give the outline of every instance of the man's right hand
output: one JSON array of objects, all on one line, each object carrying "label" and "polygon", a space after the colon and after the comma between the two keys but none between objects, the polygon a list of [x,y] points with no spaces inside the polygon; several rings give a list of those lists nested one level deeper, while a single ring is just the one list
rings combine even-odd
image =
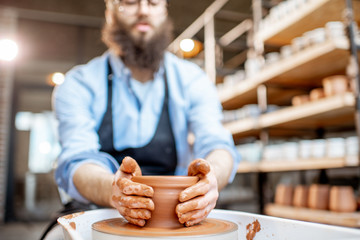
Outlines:
[{"label": "man's right hand", "polygon": [[125,157],[122,162],[121,166],[116,173],[112,185],[112,192],[110,202],[113,207],[117,209],[122,216],[131,223],[140,226],[145,226],[146,220],[151,218],[151,211],[154,210],[154,204],[151,198],[152,198],[154,193],[153,189],[149,186],[131,181],[132,176],[140,176],[142,175],[140,167],[134,159],[130,157]]}]

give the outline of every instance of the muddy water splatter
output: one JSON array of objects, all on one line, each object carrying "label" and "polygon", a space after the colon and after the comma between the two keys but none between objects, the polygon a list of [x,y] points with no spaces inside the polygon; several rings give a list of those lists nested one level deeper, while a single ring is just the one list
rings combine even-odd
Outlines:
[{"label": "muddy water splatter", "polygon": [[258,220],[255,220],[254,222],[247,225],[246,228],[247,232],[246,239],[249,240],[253,240],[254,236],[255,238],[256,233],[260,231],[261,230],[261,226]]},{"label": "muddy water splatter", "polygon": [[76,229],[76,223],[74,222],[70,222],[69,224],[75,231]]}]

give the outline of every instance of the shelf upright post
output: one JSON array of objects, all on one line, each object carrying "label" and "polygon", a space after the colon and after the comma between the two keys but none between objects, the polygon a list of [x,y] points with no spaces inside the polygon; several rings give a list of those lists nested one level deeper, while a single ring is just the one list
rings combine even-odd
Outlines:
[{"label": "shelf upright post", "polygon": [[204,30],[205,38],[204,42],[205,48],[204,46],[205,58],[205,71],[210,79],[215,85],[216,83],[216,65],[215,44],[215,27],[213,14],[205,11],[204,16]]},{"label": "shelf upright post", "polygon": [[[248,56],[254,57],[253,54],[257,58],[263,55],[264,49],[264,43],[256,38],[255,35],[258,31],[260,22],[262,19],[262,0],[252,0],[253,24],[252,34],[251,37],[253,41],[252,48],[253,49],[248,52]],[[263,172],[258,172],[258,195],[259,197],[258,201],[259,207],[259,211],[261,214],[264,213],[264,207],[265,203],[264,198],[265,189],[264,188],[267,176],[267,174]],[[257,92],[258,101],[258,105],[262,113],[266,112],[267,106],[267,91],[266,87],[262,85],[258,87]],[[260,134],[260,138],[262,145],[262,153],[264,152],[264,148],[268,141],[269,136],[267,130],[263,129]]]},{"label": "shelf upright post", "polygon": [[[350,77],[354,84],[355,98],[355,123],[358,139],[360,139],[360,80],[359,65],[359,61],[357,51],[358,46],[355,41],[355,35],[356,37],[355,28],[354,13],[353,11],[352,0],[346,0],[345,20],[346,22],[347,31],[350,44],[350,53],[351,51],[350,62],[347,71],[347,75]],[[359,141],[359,145],[358,162],[360,159],[360,141]]]},{"label": "shelf upright post", "polygon": [[[263,16],[262,11],[262,0],[252,0],[253,21],[253,34],[257,33],[259,29],[260,21],[261,21]],[[256,38],[253,38],[253,46],[257,56],[262,55],[264,51],[264,43]]]},{"label": "shelf upright post", "polygon": [[[259,172],[258,174],[258,178],[259,200],[259,207],[260,213],[264,213],[264,207],[267,199],[266,190],[267,173],[263,172]],[[259,107],[261,114],[268,112],[267,111],[267,88],[265,85],[261,85],[257,88],[258,106]],[[262,156],[261,159],[263,159],[263,156],[264,150],[269,140],[269,134],[268,129],[261,129],[260,133],[261,147]]]},{"label": "shelf upright post", "polygon": [[[345,20],[347,29],[347,32],[350,44],[350,53],[351,51],[350,62],[347,70],[347,74],[354,83],[355,105],[355,124],[358,140],[358,164],[360,160],[360,80],[359,65],[359,61],[357,53],[358,47],[355,41],[355,25],[353,8],[352,4],[352,0],[346,0]],[[359,187],[360,185],[360,177],[359,179]]]}]

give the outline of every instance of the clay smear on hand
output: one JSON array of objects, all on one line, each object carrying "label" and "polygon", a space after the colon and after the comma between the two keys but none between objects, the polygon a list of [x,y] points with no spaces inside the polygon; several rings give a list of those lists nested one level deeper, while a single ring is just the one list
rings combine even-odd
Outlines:
[{"label": "clay smear on hand", "polygon": [[261,226],[258,220],[256,220],[252,223],[247,225],[246,228],[247,232],[246,239],[249,240],[253,240],[254,236],[255,238],[256,233],[260,231],[261,230]]}]

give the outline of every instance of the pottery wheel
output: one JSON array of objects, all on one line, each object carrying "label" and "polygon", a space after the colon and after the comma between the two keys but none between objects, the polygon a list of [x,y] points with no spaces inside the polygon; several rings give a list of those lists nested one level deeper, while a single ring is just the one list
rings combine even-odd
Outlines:
[{"label": "pottery wheel", "polygon": [[238,239],[237,224],[224,220],[208,218],[199,224],[189,227],[183,227],[171,229],[159,228],[140,227],[130,224],[124,218],[115,218],[113,219],[109,219],[97,222],[92,225],[92,240],[99,240],[132,239],[157,238],[161,237],[161,239],[220,239]]}]

